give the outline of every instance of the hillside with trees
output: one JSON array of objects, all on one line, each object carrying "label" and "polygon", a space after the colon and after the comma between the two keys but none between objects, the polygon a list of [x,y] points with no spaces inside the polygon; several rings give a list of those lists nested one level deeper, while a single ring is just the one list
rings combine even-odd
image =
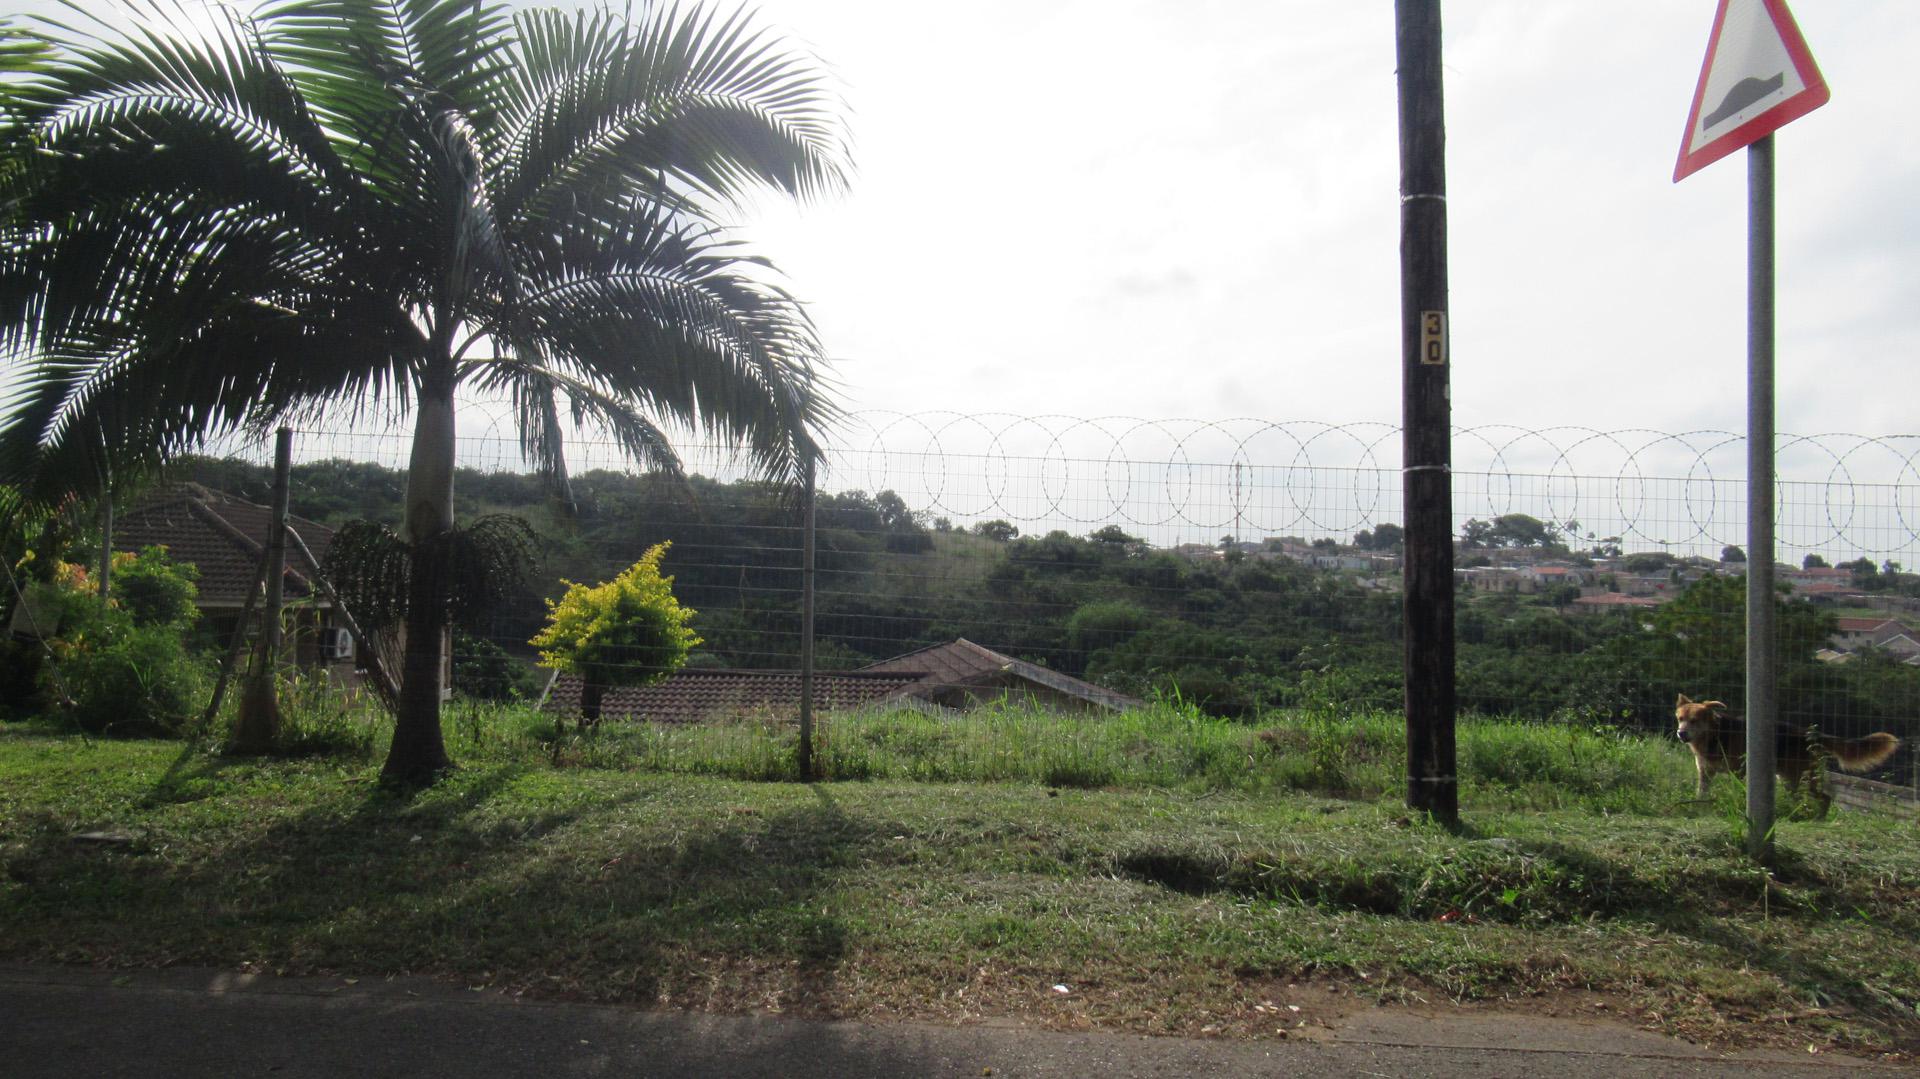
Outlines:
[{"label": "hillside with trees", "polygon": [[[1059,530],[1029,537],[1004,520],[963,528],[917,515],[893,491],[820,493],[817,506],[817,629],[822,667],[852,668],[960,637],[1138,696],[1177,695],[1220,715],[1246,717],[1280,706],[1397,707],[1400,697],[1400,597],[1363,571],[1325,569],[1243,545],[1203,556],[1157,548],[1111,524],[1078,537]],[[688,662],[703,666],[790,667],[797,665],[801,544],[798,507],[784,490],[762,483],[593,471],[573,477],[571,510],[557,504],[543,481],[527,474],[462,471],[457,479],[465,515],[511,513],[528,520],[539,539],[538,589],[500,608],[482,636],[522,658],[562,580],[602,581],[668,542],[662,565],[703,643]],[[1461,591],[1457,617],[1461,707],[1468,711],[1661,728],[1668,722],[1675,692],[1738,701],[1744,652],[1741,577],[1702,578],[1659,608],[1575,613],[1559,589],[1525,593]],[[1920,670],[1869,653],[1838,666],[1814,658],[1834,631],[1833,615],[1804,602],[1781,602],[1783,705],[1790,720],[1835,730],[1900,724],[1920,698]],[[404,475],[375,464],[326,460],[293,468],[293,512],[334,525],[362,516],[395,522]],[[1462,555],[1530,546],[1564,549],[1570,532],[1514,515],[1465,528]],[[262,500],[269,486],[265,468],[203,459],[189,469],[192,479]],[[1657,551],[1625,560],[1645,572],[1671,573],[1674,557]],[[1399,528],[1383,523],[1355,548],[1397,545]],[[1872,576],[1882,589],[1906,588],[1896,566]]]}]

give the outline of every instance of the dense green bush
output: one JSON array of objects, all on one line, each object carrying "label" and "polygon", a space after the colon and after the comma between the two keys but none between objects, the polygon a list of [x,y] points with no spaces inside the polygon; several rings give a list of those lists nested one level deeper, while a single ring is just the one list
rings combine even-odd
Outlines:
[{"label": "dense green bush", "polygon": [[45,698],[62,703],[61,710],[84,729],[95,732],[129,734],[175,734],[185,730],[206,698],[204,663],[187,653],[177,628],[166,625],[135,626],[122,612],[108,611],[88,646],[55,651],[59,661],[43,669],[43,678],[58,678],[58,685],[42,684]]},{"label": "dense green bush", "polygon": [[192,624],[199,615],[196,608],[198,568],[192,564],[173,563],[164,547],[149,546],[136,555],[124,554],[115,556],[110,590],[115,601],[130,617],[136,626],[166,625],[183,628]]},{"label": "dense green bush", "polygon": [[582,678],[581,723],[598,722],[603,691],[611,686],[646,685],[662,680],[685,663],[689,651],[702,640],[687,625],[696,612],[680,604],[672,593],[672,578],[659,573],[659,565],[670,544],[662,543],[650,548],[637,562],[609,581],[591,587],[567,581],[568,591],[556,602],[550,602],[549,623],[530,641],[540,652],[542,665]]},{"label": "dense green bush", "polygon": [[196,617],[192,567],[174,566],[159,547],[115,557],[111,603],[101,604],[83,567],[57,562],[47,578],[29,587],[25,599],[46,642],[32,646],[39,654],[33,672],[37,708],[54,711],[88,731],[139,734],[171,734],[183,730],[197,713],[206,691],[205,661],[190,655],[182,637]]},{"label": "dense green bush", "polygon": [[453,643],[452,690],[467,699],[499,702],[530,701],[540,693],[542,679],[491,639],[455,631]]}]

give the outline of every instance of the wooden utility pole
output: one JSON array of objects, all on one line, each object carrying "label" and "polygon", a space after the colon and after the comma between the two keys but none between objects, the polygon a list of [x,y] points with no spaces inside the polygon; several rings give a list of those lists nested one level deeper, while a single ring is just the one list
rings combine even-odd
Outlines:
[{"label": "wooden utility pole", "polygon": [[102,536],[97,585],[98,597],[101,607],[106,607],[110,601],[110,585],[113,549],[114,516],[111,487],[103,495],[101,511],[101,522]]},{"label": "wooden utility pole", "polygon": [[1456,821],[1458,812],[1455,740],[1456,702],[1450,441],[1448,277],[1440,0],[1395,0],[1400,153],[1403,424],[1405,691],[1408,761],[1407,805],[1444,822]]}]

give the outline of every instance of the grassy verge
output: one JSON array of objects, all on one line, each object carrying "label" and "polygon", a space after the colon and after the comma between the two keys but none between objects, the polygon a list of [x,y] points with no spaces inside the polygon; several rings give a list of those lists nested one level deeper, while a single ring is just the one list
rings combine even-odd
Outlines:
[{"label": "grassy verge", "polygon": [[[1151,788],[1193,792],[1312,793],[1361,800],[1398,796],[1405,784],[1404,725],[1398,714],[1336,716],[1319,710],[1283,715],[1265,727],[1215,718],[1176,704],[1090,721],[1020,707],[982,708],[959,721],[902,710],[832,715],[821,721],[815,765],[826,781],[912,781],[934,783],[1020,783],[1062,788]],[[1693,765],[1677,746],[1609,727],[1467,718],[1457,732],[1464,798],[1483,807],[1662,813],[1691,800]],[[791,723],[757,715],[695,727],[607,723],[587,733],[526,708],[462,704],[448,710],[449,748],[460,761],[547,761],[555,764],[752,780],[795,781],[797,733]],[[319,752],[372,761],[384,749],[390,728],[383,716],[313,694],[295,701],[287,740],[292,753]]]},{"label": "grassy verge", "polygon": [[42,730],[0,729],[0,953],[13,958],[136,965],[190,963],[302,972],[425,973],[534,993],[683,1006],[950,1020],[1013,1015],[1061,1026],[1272,1034],[1276,1007],[1348,986],[1387,1000],[1590,994],[1639,1020],[1689,1035],[1913,1051],[1920,1018],[1920,854],[1911,825],[1856,814],[1781,826],[1782,866],[1768,879],[1740,858],[1731,784],[1714,807],[1686,805],[1691,769],[1672,747],[1635,737],[1488,723],[1462,729],[1467,828],[1453,833],[1407,818],[1396,803],[1398,728],[1388,719],[1283,721],[1272,736],[1172,712],[1118,723],[1065,725],[1012,714],[927,728],[918,717],[874,717],[830,729],[828,761],[865,781],[802,785],[778,781],[780,734],[750,723],[706,732],[614,732],[552,745],[550,725],[522,714],[462,713],[449,730],[466,766],[439,787],[405,800],[377,789],[371,741],[350,717],[308,720],[304,758],[228,759],[176,743],[81,741]]}]

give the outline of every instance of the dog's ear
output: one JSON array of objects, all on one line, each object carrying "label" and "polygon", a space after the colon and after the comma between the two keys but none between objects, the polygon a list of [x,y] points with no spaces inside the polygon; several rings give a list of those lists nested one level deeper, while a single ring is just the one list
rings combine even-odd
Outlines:
[{"label": "dog's ear", "polygon": [[1678,695],[1676,706],[1676,710],[1689,704],[1694,703],[1683,693]]},{"label": "dog's ear", "polygon": [[1701,703],[1703,707],[1709,710],[1717,716],[1724,716],[1728,710],[1726,705],[1722,702],[1718,701],[1707,701]]}]

